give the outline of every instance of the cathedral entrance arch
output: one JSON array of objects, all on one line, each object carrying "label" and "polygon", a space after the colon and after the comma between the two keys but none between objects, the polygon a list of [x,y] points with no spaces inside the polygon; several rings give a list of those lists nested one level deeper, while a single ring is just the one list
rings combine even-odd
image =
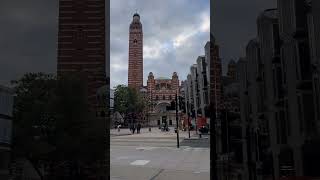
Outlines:
[{"label": "cathedral entrance arch", "polygon": [[155,108],[155,113],[157,114],[158,124],[159,125],[164,125],[168,126],[169,125],[168,118],[168,114],[169,116],[167,109],[168,106],[170,106],[170,103],[166,101],[162,101],[158,102]]}]

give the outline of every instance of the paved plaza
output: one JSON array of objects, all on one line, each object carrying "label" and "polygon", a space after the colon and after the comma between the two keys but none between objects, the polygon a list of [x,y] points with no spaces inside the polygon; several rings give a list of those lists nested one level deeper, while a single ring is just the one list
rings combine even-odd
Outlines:
[{"label": "paved plaza", "polygon": [[[111,171],[111,180],[127,180],[131,179],[138,180],[162,180],[179,179],[188,180],[194,179],[209,180],[210,172],[210,150],[208,144],[209,140],[205,138],[198,141],[196,136],[193,131],[191,134],[192,138],[186,141],[183,139],[188,138],[188,132],[180,132],[180,148],[177,148],[177,143],[176,134],[173,130],[169,132],[162,132],[157,128],[153,128],[151,132],[146,129],[142,129],[141,134],[127,135],[125,134],[131,131],[122,128],[120,132],[111,130],[111,147],[110,151]],[[207,147],[203,145],[207,143]]]}]

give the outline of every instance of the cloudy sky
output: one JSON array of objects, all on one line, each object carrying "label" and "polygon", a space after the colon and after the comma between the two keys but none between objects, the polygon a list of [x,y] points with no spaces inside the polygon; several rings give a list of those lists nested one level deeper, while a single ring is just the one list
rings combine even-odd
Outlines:
[{"label": "cloudy sky", "polygon": [[54,73],[56,70],[56,45],[58,2],[57,0],[29,0],[25,1],[17,0],[0,0],[0,22],[1,26],[0,31],[0,84],[5,85],[9,85],[10,80],[17,79],[27,72],[40,72],[38,71]]},{"label": "cloudy sky", "polygon": [[[197,56],[204,53],[203,46],[209,38],[208,28],[209,0],[111,0],[111,57],[112,83],[126,83],[127,79],[128,30],[133,14],[137,8],[141,16],[141,20],[143,24],[145,51],[144,55],[145,71],[144,79],[149,71],[153,71],[157,77],[162,76],[170,77],[173,71],[178,71],[180,79],[184,79],[190,65],[195,62]],[[25,72],[43,72],[56,73],[56,68],[57,38],[58,0],[0,0],[0,84],[8,85],[10,80],[20,78]],[[244,49],[247,42],[256,35],[256,17],[263,9],[275,7],[275,0],[214,0],[213,29],[217,40],[221,47],[221,55],[225,64],[230,58],[237,58],[244,55]]]},{"label": "cloudy sky", "polygon": [[146,85],[147,76],[149,72],[153,72],[156,78],[161,76],[171,78],[173,72],[177,72],[181,80],[185,79],[191,65],[195,62],[197,57],[204,54],[204,46],[210,37],[210,4],[209,0],[132,0],[111,0],[111,24],[110,28],[111,38],[111,73],[111,85],[123,84],[127,84],[128,64],[128,51],[129,25],[132,20],[132,16],[137,10],[140,15],[143,27],[144,39],[144,84]]}]

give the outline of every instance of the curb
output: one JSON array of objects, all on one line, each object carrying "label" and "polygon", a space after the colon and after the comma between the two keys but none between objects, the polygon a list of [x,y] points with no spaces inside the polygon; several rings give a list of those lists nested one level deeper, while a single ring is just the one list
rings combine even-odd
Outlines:
[{"label": "curb", "polygon": [[131,133],[129,134],[130,133],[126,134],[110,134],[110,136],[124,136],[133,135]]},{"label": "curb", "polygon": [[191,141],[198,140],[206,140],[210,138],[189,138],[191,139],[187,138],[182,139],[185,140],[193,140]]}]

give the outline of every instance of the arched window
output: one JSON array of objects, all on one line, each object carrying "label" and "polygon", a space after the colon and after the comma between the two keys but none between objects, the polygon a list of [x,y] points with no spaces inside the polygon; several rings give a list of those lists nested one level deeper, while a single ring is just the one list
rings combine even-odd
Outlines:
[{"label": "arched window", "polygon": [[165,100],[165,95],[163,95],[163,100]]}]

